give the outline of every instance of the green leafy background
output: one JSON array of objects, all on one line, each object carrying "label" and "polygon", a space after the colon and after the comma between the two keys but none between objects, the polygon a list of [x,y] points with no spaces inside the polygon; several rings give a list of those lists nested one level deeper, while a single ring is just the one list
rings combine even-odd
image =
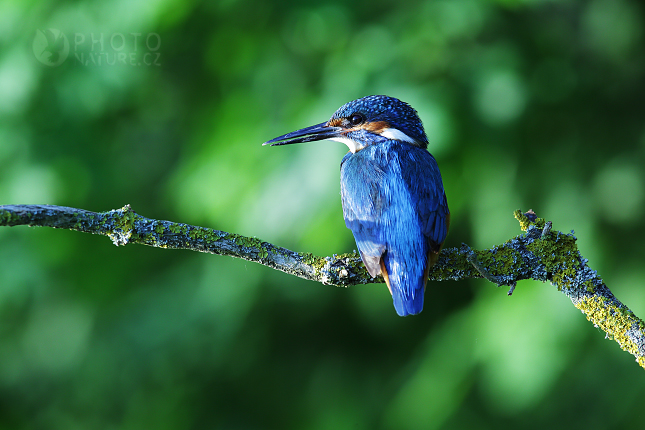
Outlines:
[{"label": "green leafy background", "polygon": [[[210,227],[258,238],[292,249],[323,255],[352,251],[356,244],[343,222],[339,195],[339,162],[347,148],[332,141],[269,149],[260,143],[281,134],[326,120],[343,103],[368,94],[387,94],[407,101],[419,111],[442,172],[452,214],[452,229],[445,246],[493,247],[520,232],[512,210],[532,208],[562,231],[575,230],[581,251],[620,299],[642,318],[645,314],[643,210],[645,195],[645,7],[636,0],[546,1],[491,0],[299,2],[149,0],[65,1],[4,0],[0,5],[0,204],[53,204],[103,211],[129,204],[141,215]],[[397,318],[386,286],[378,284],[341,289],[300,280],[261,266],[225,257],[137,246],[115,247],[106,238],[61,230],[18,227],[0,229],[0,429],[486,429],[643,428],[645,375],[632,358],[595,328],[552,285],[521,281],[512,297],[485,281],[431,283],[424,312],[419,317]],[[62,31],[69,47],[69,55],[59,66],[43,65],[42,29]]]}]

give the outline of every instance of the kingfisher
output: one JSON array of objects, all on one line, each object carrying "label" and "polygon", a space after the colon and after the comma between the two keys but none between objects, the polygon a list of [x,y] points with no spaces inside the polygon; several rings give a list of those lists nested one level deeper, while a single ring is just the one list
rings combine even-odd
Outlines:
[{"label": "kingfisher", "polygon": [[340,175],[341,200],[346,227],[352,231],[363,262],[372,278],[382,274],[392,296],[395,309],[399,316],[418,314],[423,310],[424,295],[430,268],[435,264],[448,232],[450,215],[439,168],[435,159],[427,150],[428,140],[416,110],[406,103],[390,96],[372,95],[349,102],[339,108],[328,121],[294,131],[267,141],[263,145],[276,146],[329,139],[346,144],[350,150],[341,160]]}]

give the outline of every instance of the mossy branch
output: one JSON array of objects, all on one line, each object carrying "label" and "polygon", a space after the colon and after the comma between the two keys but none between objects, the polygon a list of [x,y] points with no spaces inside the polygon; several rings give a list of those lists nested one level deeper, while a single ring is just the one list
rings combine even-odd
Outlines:
[{"label": "mossy branch", "polygon": [[[634,355],[640,366],[645,368],[645,323],[613,295],[596,272],[588,267],[587,261],[579,252],[574,235],[552,230],[552,224],[536,217],[532,210],[524,214],[519,210],[514,212],[524,233],[502,244],[489,249],[478,251],[464,245],[460,248],[444,249],[428,277],[435,281],[484,278],[500,286],[510,286],[509,295],[514,291],[517,281],[528,279],[550,282],[571,299],[572,303],[597,327],[601,328],[609,338],[616,340],[622,349]],[[43,205],[0,205],[0,226],[13,226],[22,225],[61,228],[108,236],[116,246],[134,243],[164,248],[191,250],[235,257],[259,263],[302,278],[327,284],[346,287],[351,285],[383,282],[382,278],[371,279],[357,253],[321,257],[292,251],[257,239],[197,226],[145,218],[137,214],[127,205],[120,209],[103,212],[95,212],[67,207]]]}]

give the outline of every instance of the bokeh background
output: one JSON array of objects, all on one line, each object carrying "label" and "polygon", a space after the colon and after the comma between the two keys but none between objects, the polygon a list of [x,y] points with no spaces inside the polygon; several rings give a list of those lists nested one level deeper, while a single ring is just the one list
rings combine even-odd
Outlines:
[{"label": "bokeh background", "polygon": [[[331,141],[270,149],[259,144],[278,135],[326,120],[343,103],[368,94],[387,94],[407,101],[419,111],[443,175],[453,219],[447,246],[492,247],[519,233],[512,211],[531,208],[564,233],[574,229],[582,252],[616,295],[642,318],[645,314],[645,243],[642,222],[645,193],[645,7],[637,0],[546,1],[490,0],[298,2],[156,0],[60,1],[4,0],[0,5],[0,204],[56,204],[101,211],[129,204],[142,215],[215,228],[259,238],[290,249],[324,255],[353,251],[356,244],[343,222],[339,194],[339,163],[347,147]],[[512,297],[485,281],[435,283],[420,317],[398,318],[384,284],[339,289],[301,280],[264,267],[232,258],[138,246],[114,247],[107,238],[60,230],[18,227],[0,229],[0,429],[344,429],[641,428],[645,420],[645,375],[632,358],[594,326],[549,284],[522,281]],[[56,47],[47,52],[48,35]]]}]

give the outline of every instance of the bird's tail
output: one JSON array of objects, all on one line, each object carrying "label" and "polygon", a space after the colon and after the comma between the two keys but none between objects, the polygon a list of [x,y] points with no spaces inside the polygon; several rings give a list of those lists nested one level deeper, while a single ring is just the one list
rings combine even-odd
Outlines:
[{"label": "bird's tail", "polygon": [[399,316],[403,316],[419,314],[423,310],[425,286],[427,280],[426,269],[423,276],[408,277],[406,273],[401,273],[401,268],[397,268],[393,267],[386,254],[380,261],[381,271],[392,296],[395,309]]}]

